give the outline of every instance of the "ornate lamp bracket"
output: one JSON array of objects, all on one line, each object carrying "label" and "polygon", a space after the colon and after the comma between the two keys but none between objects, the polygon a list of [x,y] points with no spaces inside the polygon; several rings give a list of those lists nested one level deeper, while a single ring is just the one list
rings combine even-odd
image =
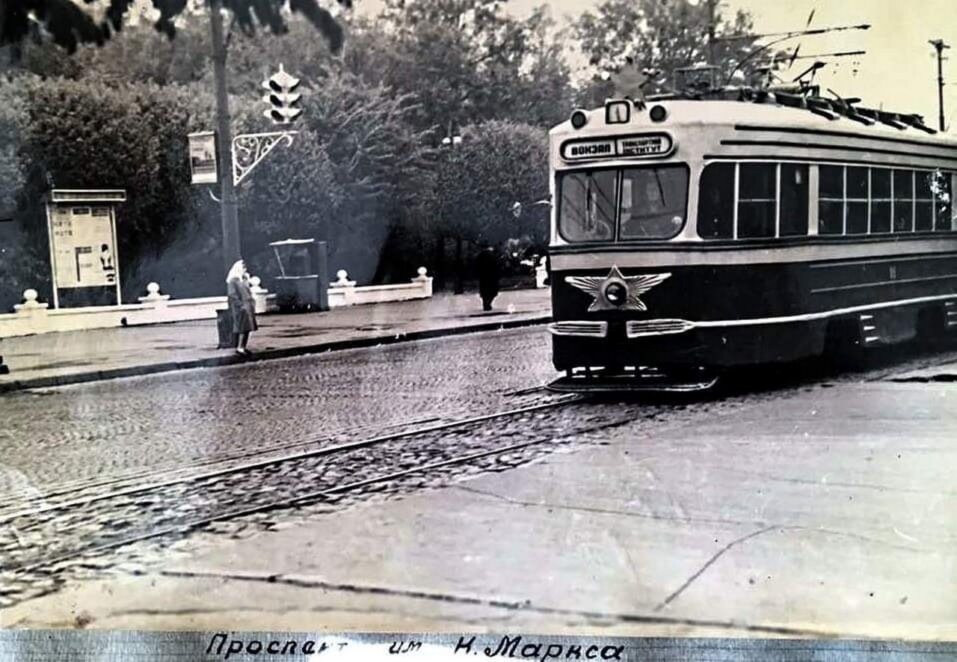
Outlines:
[{"label": "ornate lamp bracket", "polygon": [[235,137],[232,142],[233,184],[238,186],[269,153],[278,145],[284,142],[287,147],[292,145],[294,136],[299,132],[293,131],[282,131],[251,134],[242,134]]}]

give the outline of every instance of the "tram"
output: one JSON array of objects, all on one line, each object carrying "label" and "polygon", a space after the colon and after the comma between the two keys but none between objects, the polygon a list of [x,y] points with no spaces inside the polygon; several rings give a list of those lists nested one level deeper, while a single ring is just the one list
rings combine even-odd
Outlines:
[{"label": "tram", "polygon": [[550,386],[556,391],[693,390],[711,388],[724,370],[738,366],[787,362],[828,352],[848,353],[909,340],[920,334],[942,335],[957,325],[957,213],[951,199],[957,185],[957,141],[926,126],[920,116],[860,107],[859,100],[821,97],[817,88],[785,89],[719,88],[713,85],[690,93],[607,101],[602,108],[575,111],[567,121],[549,131],[552,208],[550,251],[553,363],[565,375]]}]

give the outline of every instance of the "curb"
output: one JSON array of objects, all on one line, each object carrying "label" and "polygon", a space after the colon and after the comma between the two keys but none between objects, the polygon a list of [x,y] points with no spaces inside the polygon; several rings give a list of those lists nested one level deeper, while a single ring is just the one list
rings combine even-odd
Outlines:
[{"label": "curb", "polygon": [[244,364],[314,354],[395,344],[433,338],[540,325],[552,321],[550,315],[511,321],[491,322],[473,325],[424,330],[406,333],[367,336],[257,352],[247,357],[230,354],[186,361],[175,361],[58,376],[36,378],[0,383],[0,395],[17,391],[39,388],[46,388],[98,381],[208,367],[219,367]]}]

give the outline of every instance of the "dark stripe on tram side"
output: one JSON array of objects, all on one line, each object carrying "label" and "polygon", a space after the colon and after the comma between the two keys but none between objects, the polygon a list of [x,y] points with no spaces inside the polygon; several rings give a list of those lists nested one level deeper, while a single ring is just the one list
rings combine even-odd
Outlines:
[{"label": "dark stripe on tram side", "polygon": [[821,129],[810,129],[794,127],[760,126],[756,125],[736,124],[733,129],[740,131],[748,131],[771,132],[851,138],[863,140],[869,140],[910,145],[915,146],[937,148],[957,151],[957,145],[949,145],[907,138],[898,138],[887,136],[870,136],[859,133]]},{"label": "dark stripe on tram side", "polygon": [[947,161],[957,165],[957,156],[951,157],[931,154],[927,155],[884,149],[842,145],[832,145],[817,143],[808,143],[780,141],[740,140],[724,139],[719,143],[724,146],[773,147],[788,147],[806,149],[817,149],[835,151],[881,154],[909,158],[916,158],[941,161]]},{"label": "dark stripe on tram side", "polygon": [[[713,252],[730,250],[755,250],[767,248],[787,248],[807,245],[814,246],[895,243],[936,239],[954,241],[957,231],[953,230],[925,231],[921,233],[840,236],[812,235],[803,235],[792,237],[745,239],[729,240],[675,241],[636,244],[589,242],[584,242],[550,247],[549,252],[554,255],[599,252],[658,252],[662,251],[689,252]],[[942,251],[930,253],[935,256],[946,252]],[[904,255],[914,255],[914,253],[904,253]]]},{"label": "dark stripe on tram side", "polygon": [[920,283],[925,283],[957,279],[957,272],[948,274],[876,281],[872,281],[814,288],[810,290],[810,294],[817,294],[847,291],[878,287],[897,286]]},{"label": "dark stripe on tram side", "polygon": [[876,264],[888,262],[919,261],[924,262],[934,260],[947,260],[957,258],[957,252],[948,252],[950,253],[916,254],[899,254],[894,256],[847,258],[836,258],[817,263],[808,263],[809,268],[813,269],[830,268],[836,268],[844,266],[859,266],[862,264]]}]

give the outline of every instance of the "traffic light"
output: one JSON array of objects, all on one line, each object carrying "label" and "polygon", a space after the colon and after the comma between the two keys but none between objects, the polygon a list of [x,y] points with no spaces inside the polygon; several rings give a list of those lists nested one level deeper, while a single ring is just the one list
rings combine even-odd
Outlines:
[{"label": "traffic light", "polygon": [[281,64],[279,71],[262,84],[270,92],[262,99],[270,106],[263,114],[277,124],[292,124],[303,112],[299,105],[302,97],[300,93],[295,92],[301,81],[284,71]]}]

